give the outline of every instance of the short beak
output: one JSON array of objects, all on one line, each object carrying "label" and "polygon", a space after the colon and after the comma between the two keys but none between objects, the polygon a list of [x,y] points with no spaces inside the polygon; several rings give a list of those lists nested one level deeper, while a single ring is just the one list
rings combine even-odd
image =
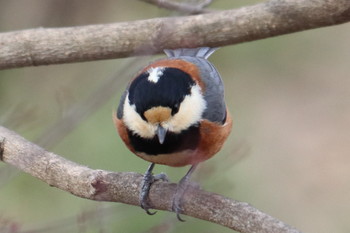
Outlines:
[{"label": "short beak", "polygon": [[162,142],[164,142],[167,131],[167,130],[160,125],[158,125],[156,132],[156,133],[158,137],[159,143],[162,144],[164,143]]}]

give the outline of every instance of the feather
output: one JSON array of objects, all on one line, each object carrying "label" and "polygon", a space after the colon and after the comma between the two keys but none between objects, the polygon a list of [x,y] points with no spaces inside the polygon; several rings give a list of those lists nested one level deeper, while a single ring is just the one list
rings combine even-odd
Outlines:
[{"label": "feather", "polygon": [[165,54],[170,58],[175,57],[181,57],[185,56],[190,57],[197,57],[201,58],[208,59],[209,56],[215,52],[218,48],[202,47],[198,48],[182,48],[173,50],[167,49],[164,50]]}]

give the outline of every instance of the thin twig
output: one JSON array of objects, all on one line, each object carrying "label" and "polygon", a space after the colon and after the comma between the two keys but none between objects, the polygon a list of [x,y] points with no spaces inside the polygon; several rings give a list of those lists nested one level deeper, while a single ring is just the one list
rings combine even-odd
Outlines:
[{"label": "thin twig", "polygon": [[[139,205],[139,192],[142,179],[142,175],[137,173],[129,172],[112,172],[101,170],[94,170],[63,158],[58,155],[48,152],[36,145],[26,140],[12,131],[0,126],[0,138],[6,138],[5,150],[3,154],[3,161],[14,166],[27,173],[42,180],[50,185],[80,197],[93,200],[115,202],[119,202],[134,205]],[[296,233],[300,231],[262,212],[248,204],[230,199],[217,194],[204,191],[195,187],[191,187],[185,194],[183,198],[183,214],[197,218],[213,222],[243,233],[253,232],[270,233]],[[160,181],[152,185],[149,197],[152,205],[154,209],[166,210],[171,211],[172,207],[172,196],[175,194],[176,184]]]},{"label": "thin twig", "polygon": [[122,68],[117,71],[107,79],[100,84],[93,92],[88,95],[88,97],[77,103],[76,103],[69,108],[64,116],[56,121],[56,122],[45,130],[35,141],[38,144],[46,148],[51,148],[56,145],[66,136],[75,129],[77,125],[93,113],[101,106],[106,102],[115,94],[115,90],[117,90],[125,80],[126,75],[131,72],[130,70],[134,68],[135,64],[138,64],[142,59],[141,57],[132,59],[125,64]]},{"label": "thin twig", "polygon": [[180,12],[188,14],[194,14],[207,13],[214,12],[213,10],[205,9],[212,1],[213,0],[207,0],[195,5],[196,4],[191,4],[166,0],[141,0],[141,1],[158,6],[158,7]]},{"label": "thin twig", "polygon": [[[125,57],[153,53],[159,53],[165,48],[194,47],[208,46],[213,47],[229,45],[271,37],[305,30],[340,24],[350,21],[350,0],[283,0],[271,0],[251,6],[232,10],[192,16],[152,19],[132,22],[64,28],[41,28],[12,32],[0,33],[0,69],[19,67],[66,63]],[[140,51],[141,46],[144,50]]]}]

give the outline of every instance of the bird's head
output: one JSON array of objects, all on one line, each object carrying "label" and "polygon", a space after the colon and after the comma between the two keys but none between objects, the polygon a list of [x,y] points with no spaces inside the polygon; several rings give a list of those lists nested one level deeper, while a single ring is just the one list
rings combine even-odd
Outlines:
[{"label": "bird's head", "polygon": [[162,66],[148,67],[130,83],[123,105],[123,120],[128,130],[142,138],[151,139],[157,137],[160,144],[164,143],[167,133],[178,134],[182,131],[199,124],[206,106],[201,87],[193,78],[190,74],[178,68]]}]

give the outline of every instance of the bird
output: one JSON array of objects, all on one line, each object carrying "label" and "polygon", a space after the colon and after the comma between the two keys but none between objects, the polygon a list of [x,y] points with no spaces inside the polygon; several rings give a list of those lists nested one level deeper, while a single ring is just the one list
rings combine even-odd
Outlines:
[{"label": "bird", "polygon": [[140,205],[150,216],[156,213],[150,211],[151,207],[148,196],[152,183],[158,179],[167,180],[166,174],[153,175],[152,171],[156,163],[173,167],[180,167],[190,165],[190,169],[179,182],[172,203],[172,208],[180,221],[185,221],[179,216],[182,212],[181,199],[184,194],[191,175],[199,163],[209,159],[219,151],[230,134],[232,126],[232,119],[225,102],[223,82],[219,73],[212,63],[207,60],[217,49],[209,47],[194,48],[164,49],[167,58],[160,59],[150,63],[139,71],[131,81],[122,95],[117,109],[113,114],[114,123],[122,140],[130,151],[139,157],[151,163],[143,177],[140,194]]}]

